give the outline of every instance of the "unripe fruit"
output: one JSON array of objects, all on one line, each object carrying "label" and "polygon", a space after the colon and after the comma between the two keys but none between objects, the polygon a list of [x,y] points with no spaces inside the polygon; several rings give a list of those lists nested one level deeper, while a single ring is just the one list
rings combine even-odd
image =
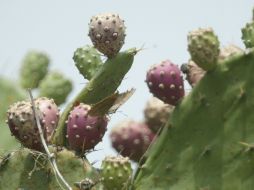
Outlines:
[{"label": "unripe fruit", "polygon": [[73,59],[78,70],[79,70],[80,74],[82,74],[85,79],[89,80],[93,77],[96,72],[100,67],[102,65],[102,61],[98,52],[95,48],[88,45],[80,48],[79,48],[74,52]]},{"label": "unripe fruit", "polygon": [[113,156],[111,157],[107,157],[102,161],[101,170],[102,181],[107,190],[126,190],[127,188],[127,186],[131,179],[132,174],[132,170],[129,158],[127,157],[117,156]]},{"label": "unripe fruit", "polygon": [[191,56],[191,58],[198,66],[207,71],[208,70],[213,70],[217,64],[218,58],[220,52],[219,48],[220,44],[217,36],[216,36],[211,28],[206,28],[204,29],[200,29],[193,31],[188,34],[188,49]]},{"label": "unripe fruit", "polygon": [[145,121],[148,126],[153,132],[157,132],[159,129],[165,125],[167,121],[170,117],[171,113],[173,112],[174,106],[169,105],[164,103],[160,100],[158,98],[152,97],[147,103],[144,110]]}]

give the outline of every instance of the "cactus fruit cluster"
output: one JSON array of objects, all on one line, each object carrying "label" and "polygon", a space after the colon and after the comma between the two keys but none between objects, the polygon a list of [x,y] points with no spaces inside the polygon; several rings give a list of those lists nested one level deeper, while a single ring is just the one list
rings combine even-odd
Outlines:
[{"label": "cactus fruit cluster", "polygon": [[[110,139],[113,147],[117,152],[118,156],[109,156],[104,159],[99,169],[92,166],[86,158],[87,154],[94,149],[102,139],[110,122],[110,115],[130,97],[134,90],[120,94],[117,90],[123,79],[131,67],[138,50],[134,48],[119,52],[125,41],[125,24],[118,14],[112,13],[106,13],[93,16],[89,24],[89,33],[93,46],[87,45],[77,49],[74,53],[73,59],[79,71],[88,82],[72,101],[67,104],[60,113],[55,102],[47,97],[33,98],[30,91],[30,100],[16,102],[10,106],[7,112],[7,121],[10,131],[24,147],[13,151],[0,157],[0,189],[21,189],[56,190],[60,189],[75,190],[214,190],[253,190],[254,184],[254,172],[253,145],[254,133],[253,122],[254,90],[253,86],[254,76],[254,53],[253,46],[254,42],[253,21],[242,30],[243,41],[247,49],[243,50],[233,45],[221,48],[218,38],[211,28],[202,28],[189,33],[187,39],[190,58],[187,64],[183,64],[180,68],[167,59],[151,67],[147,72],[145,83],[154,97],[149,100],[144,110],[144,120],[139,122],[132,120],[122,121],[110,130]],[[41,91],[48,91],[52,82],[52,89],[61,89],[69,83],[62,77],[43,76],[40,72],[36,85],[23,82],[23,88],[36,88],[41,86]],[[53,97],[58,104],[64,103],[67,92],[65,90],[54,96],[47,93],[42,95]],[[186,97],[182,71],[185,75],[192,88]],[[33,80],[37,67],[28,68],[32,78],[26,73],[26,80]],[[136,162],[137,167],[134,173],[132,170],[130,160]],[[26,62],[33,65],[35,59],[32,55]],[[101,60],[98,51],[108,58],[105,62]],[[44,63],[45,69],[45,59],[37,59]]]}]

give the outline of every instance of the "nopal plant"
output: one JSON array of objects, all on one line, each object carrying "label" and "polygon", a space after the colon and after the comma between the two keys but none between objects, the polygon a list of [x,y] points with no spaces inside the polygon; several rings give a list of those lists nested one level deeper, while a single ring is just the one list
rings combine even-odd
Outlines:
[{"label": "nopal plant", "polygon": [[[95,149],[97,144],[102,141],[110,122],[110,116],[132,95],[131,90],[120,94],[117,90],[123,79],[132,66],[135,56],[139,50],[135,48],[121,51],[125,38],[126,28],[124,20],[116,13],[106,13],[93,16],[90,21],[88,34],[93,45],[86,45],[76,49],[72,58],[76,67],[88,82],[73,99],[60,110],[56,106],[64,102],[69,92],[66,90],[61,93],[57,90],[71,85],[70,81],[57,73],[42,74],[37,84],[28,84],[22,88],[39,89],[38,97],[33,98],[33,91],[29,90],[29,99],[22,96],[8,106],[6,121],[11,133],[22,146],[18,149],[8,151],[0,156],[0,189],[27,189],[50,190],[60,189],[75,190],[223,190],[253,190],[254,184],[254,169],[253,146],[254,135],[253,118],[253,82],[254,60],[253,43],[254,35],[252,21],[242,29],[242,39],[247,49],[243,50],[234,45],[222,47],[212,28],[201,28],[190,32],[187,37],[190,59],[180,67],[168,59],[162,61],[148,69],[145,82],[153,97],[146,104],[143,121],[125,120],[116,125],[110,132],[110,140],[117,154],[101,158],[102,163],[100,168],[96,168],[87,160],[86,155]],[[44,71],[47,65],[42,55],[36,55],[40,62],[34,66],[41,73],[40,68]],[[186,93],[184,86],[184,74],[192,87],[190,92]],[[133,171],[130,160],[136,163],[137,168]],[[101,53],[108,57],[104,62],[101,58]],[[37,60],[34,55],[25,61]],[[41,62],[45,63],[43,67],[38,67]],[[25,79],[29,81],[29,74]],[[28,69],[25,73],[33,71]]]}]

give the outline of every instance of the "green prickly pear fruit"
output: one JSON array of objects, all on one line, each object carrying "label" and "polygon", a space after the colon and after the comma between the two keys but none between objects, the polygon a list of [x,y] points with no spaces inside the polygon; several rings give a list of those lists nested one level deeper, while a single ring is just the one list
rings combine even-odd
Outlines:
[{"label": "green prickly pear fruit", "polygon": [[41,52],[33,51],[31,51],[27,53],[22,63],[22,65],[20,71],[20,76],[21,86],[24,88],[30,88],[32,89],[37,88],[41,80],[44,78],[48,71],[49,61],[50,63],[49,57],[45,54]]},{"label": "green prickly pear fruit", "polygon": [[132,170],[129,158],[128,157],[116,156],[108,156],[102,161],[101,170],[102,181],[107,190],[126,190],[128,189],[127,186],[131,179],[132,174]]},{"label": "green prickly pear fruit", "polygon": [[166,104],[157,98],[156,97],[152,97],[146,104],[144,111],[145,121],[147,125],[153,132],[157,132],[159,129],[165,125],[172,112],[174,108],[174,106],[167,104]]},{"label": "green prickly pear fruit", "polygon": [[188,49],[192,59],[198,66],[205,70],[210,70],[214,69],[217,63],[219,54],[220,52],[219,48],[220,44],[218,38],[214,33],[212,29],[213,28],[200,28],[200,29],[193,31],[188,34]]},{"label": "green prickly pear fruit", "polygon": [[71,91],[72,89],[72,82],[68,79],[62,74],[58,72],[54,71],[54,72],[49,73],[41,82],[39,86],[39,96],[42,97],[46,97],[54,99],[55,103],[58,105],[59,105],[65,102],[67,97]]},{"label": "green prickly pear fruit", "polygon": [[[60,185],[59,179],[55,175],[55,173],[52,168],[50,164],[46,155],[42,153],[36,151],[32,151],[26,148],[17,150],[11,153],[3,159],[0,163],[0,189],[16,190],[20,189],[25,190],[64,190]],[[65,149],[58,151],[55,148],[49,147],[51,151],[55,154],[56,162],[62,175],[71,187],[76,190],[75,183],[81,180],[86,177],[93,178],[97,177],[97,173],[85,159],[81,159],[77,157],[74,153]]]},{"label": "green prickly pear fruit", "polygon": [[245,27],[243,28],[242,29],[242,39],[246,47],[246,48],[250,48],[254,47],[254,20],[253,22],[247,23]]},{"label": "green prickly pear fruit", "polygon": [[125,29],[124,20],[121,19],[118,14],[110,13],[106,13],[104,14],[99,14],[92,17],[89,24],[89,37],[90,37],[93,44],[99,51],[109,57],[112,57],[116,55],[120,50],[124,43],[125,38],[126,34],[125,33]]},{"label": "green prickly pear fruit", "polygon": [[[33,149],[39,151],[44,151],[41,141],[38,128],[35,119],[32,108],[31,102],[27,101],[20,101],[10,106],[7,112],[7,122],[9,126],[12,135],[21,142],[21,144],[28,148]],[[38,114],[46,142],[50,142],[53,133],[57,125],[59,118],[59,113],[58,109],[56,105],[52,99],[50,100],[46,98],[39,98],[35,100],[36,109],[38,110]]]},{"label": "green prickly pear fruit", "polygon": [[183,64],[181,67],[181,71],[186,74],[186,78],[190,85],[193,87],[201,80],[206,73],[206,71],[199,67],[194,61],[190,60],[187,64]]},{"label": "green prickly pear fruit", "polygon": [[222,48],[221,47],[219,58],[220,61],[223,61],[227,59],[232,57],[233,56],[238,55],[244,53],[244,51],[239,47],[235,45],[231,44],[227,46],[226,46]]},{"label": "green prickly pear fruit", "polygon": [[79,70],[80,74],[82,74],[85,79],[90,80],[98,69],[99,69],[102,64],[102,61],[98,52],[95,48],[88,45],[85,46],[77,49],[74,53],[73,59],[78,70]]}]

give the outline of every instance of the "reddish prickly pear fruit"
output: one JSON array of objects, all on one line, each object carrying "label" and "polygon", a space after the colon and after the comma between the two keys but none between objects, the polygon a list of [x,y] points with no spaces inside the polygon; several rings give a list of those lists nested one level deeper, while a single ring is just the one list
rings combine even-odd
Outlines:
[{"label": "reddish prickly pear fruit", "polygon": [[174,109],[174,106],[167,104],[166,104],[157,98],[153,97],[147,102],[147,103],[144,110],[145,121],[148,126],[153,132],[157,132],[159,129],[165,125],[171,114]]},{"label": "reddish prickly pear fruit", "polygon": [[[44,150],[43,148],[39,134],[39,131],[35,119],[32,108],[31,102],[27,101],[21,101],[11,105],[7,113],[8,116],[7,123],[9,126],[11,132],[21,143],[23,145],[28,148],[40,151]],[[58,109],[56,105],[52,99],[50,100],[46,98],[42,97],[35,100],[35,104],[42,128],[46,142],[50,142],[53,133],[57,125],[59,118],[59,113]]]},{"label": "reddish prickly pear fruit", "polygon": [[106,14],[100,14],[92,17],[89,24],[89,35],[93,44],[98,50],[99,51],[109,57],[112,57],[118,53],[123,45],[126,34],[125,33],[125,29],[124,20],[121,19],[118,14],[108,13],[104,13]]},{"label": "reddish prickly pear fruit", "polygon": [[112,145],[122,156],[126,156],[130,158],[132,160],[138,162],[140,159],[144,154],[153,140],[155,136],[152,132],[147,126],[146,124],[141,123],[133,121],[129,120],[131,121],[124,121],[115,126],[111,132],[110,137]]},{"label": "reddish prickly pear fruit", "polygon": [[176,105],[179,100],[184,96],[184,86],[183,79],[181,75],[181,72],[177,65],[173,64],[171,61],[167,60],[166,61],[162,61],[162,62],[151,67],[146,76],[146,81],[151,93],[156,97],[160,99],[166,103],[173,105]]},{"label": "reddish prickly pear fruit", "polygon": [[206,71],[201,68],[191,60],[186,64],[183,64],[181,67],[181,71],[186,74],[187,77],[186,78],[190,85],[193,87],[201,80],[206,73]]},{"label": "reddish prickly pear fruit", "polygon": [[67,124],[67,136],[70,147],[72,149],[79,152],[83,152],[90,149],[94,148],[102,139],[105,133],[107,125],[108,120],[106,116],[101,117],[99,116],[92,116],[88,114],[89,109],[90,111],[90,106],[85,104],[81,103],[73,109],[70,113],[66,122]]}]

